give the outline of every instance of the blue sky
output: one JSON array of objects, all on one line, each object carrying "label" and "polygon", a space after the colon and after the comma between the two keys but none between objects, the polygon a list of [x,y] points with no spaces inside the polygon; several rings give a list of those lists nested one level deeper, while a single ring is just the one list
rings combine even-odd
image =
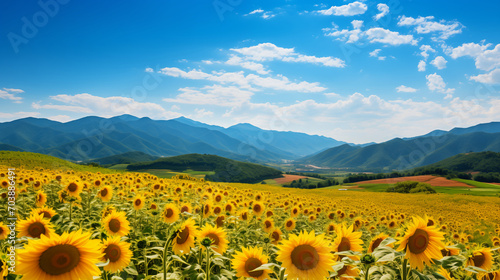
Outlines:
[{"label": "blue sky", "polygon": [[92,1],[42,0],[38,2],[1,1],[0,6],[0,122],[31,116],[47,118],[64,122],[90,115],[109,117],[126,113],[154,119],[168,119],[184,116],[206,123],[227,126],[245,122],[267,129],[306,132],[355,143],[380,142],[394,138],[421,135],[435,129],[449,129],[500,120],[500,34],[499,1],[439,1],[260,1],[230,0],[196,1]]}]

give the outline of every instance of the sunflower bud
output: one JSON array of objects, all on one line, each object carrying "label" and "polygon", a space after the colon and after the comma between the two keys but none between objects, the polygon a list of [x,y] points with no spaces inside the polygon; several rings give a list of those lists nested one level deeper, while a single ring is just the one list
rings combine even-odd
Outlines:
[{"label": "sunflower bud", "polygon": [[361,257],[361,263],[366,264],[371,264],[375,262],[375,257],[373,255],[369,254],[366,254]]},{"label": "sunflower bud", "polygon": [[201,241],[201,245],[205,247],[209,247],[212,243],[213,242],[212,239],[211,239],[207,237],[203,238]]}]

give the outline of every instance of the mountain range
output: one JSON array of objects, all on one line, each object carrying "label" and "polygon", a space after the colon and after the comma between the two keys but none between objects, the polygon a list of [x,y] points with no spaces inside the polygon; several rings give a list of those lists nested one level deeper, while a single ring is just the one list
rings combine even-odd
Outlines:
[{"label": "mountain range", "polygon": [[0,145],[7,150],[20,150],[45,154],[73,161],[84,161],[117,155],[128,152],[136,151],[159,157],[180,155],[189,153],[212,154],[236,160],[256,162],[280,162],[284,160],[293,160],[329,148],[341,145],[346,143],[331,138],[301,133],[264,130],[249,124],[238,124],[227,128],[205,124],[185,118],[180,118],[169,120],[153,120],[147,117],[138,118],[129,114],[110,118],[104,118],[91,116],[64,123],[40,118],[24,118],[0,124]]},{"label": "mountain range", "polygon": [[494,152],[500,152],[500,122],[492,122],[485,124],[480,124],[472,127],[464,128],[455,128],[449,131],[438,130],[419,137],[407,138],[396,138],[389,141],[364,147],[348,145],[343,145],[331,148],[319,153],[299,159],[297,163],[312,165],[321,167],[354,169],[362,171],[387,172],[393,170],[403,170],[422,166],[434,163],[456,155],[461,153],[491,151]]}]

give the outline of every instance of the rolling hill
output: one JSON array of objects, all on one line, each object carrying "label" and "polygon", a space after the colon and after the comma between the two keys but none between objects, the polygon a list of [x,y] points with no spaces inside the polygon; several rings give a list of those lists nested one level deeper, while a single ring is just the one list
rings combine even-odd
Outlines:
[{"label": "rolling hill", "polygon": [[89,162],[97,163],[101,165],[107,165],[126,164],[130,164],[139,162],[152,161],[157,159],[159,157],[152,156],[148,154],[141,152],[133,151],[135,152],[128,152],[121,154],[111,156],[102,158],[94,159],[90,161]]},{"label": "rolling hill", "polygon": [[466,134],[456,134],[450,133],[438,136],[431,136],[414,138],[405,140],[398,138],[382,143],[364,147],[344,145],[332,148],[312,156],[303,158],[296,162],[300,164],[310,164],[321,167],[340,168],[353,168],[362,171],[387,172],[393,170],[403,170],[431,164],[461,153],[491,151],[496,152],[500,152],[500,133],[473,132]]},{"label": "rolling hill", "polygon": [[479,152],[477,153],[469,153],[459,154],[455,156],[445,159],[436,163],[424,167],[441,168],[459,172],[500,172],[500,153],[492,152]]},{"label": "rolling hill", "polygon": [[191,154],[158,159],[154,161],[137,163],[128,165],[127,169],[133,171],[155,169],[165,169],[180,172],[187,170],[204,171],[212,171],[216,174],[206,176],[205,179],[212,181],[225,182],[230,182],[253,183],[259,182],[265,179],[280,177],[282,172],[276,169],[256,164],[237,161],[213,155]]}]

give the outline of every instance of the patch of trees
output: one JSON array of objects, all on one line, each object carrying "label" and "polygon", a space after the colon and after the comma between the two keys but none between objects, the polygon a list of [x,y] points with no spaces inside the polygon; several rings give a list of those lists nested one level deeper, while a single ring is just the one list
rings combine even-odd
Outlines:
[{"label": "patch of trees", "polygon": [[397,182],[394,186],[390,187],[386,190],[387,192],[408,193],[428,193],[426,194],[436,193],[436,191],[432,188],[430,184],[422,182],[410,181],[406,181],[402,182]]},{"label": "patch of trees", "polygon": [[310,189],[322,188],[335,185],[337,185],[340,183],[336,180],[331,178],[318,182],[311,182],[306,178],[304,179],[294,180],[289,184],[284,184],[283,187],[291,188]]},{"label": "patch of trees", "polygon": [[296,172],[286,172],[286,174],[293,175],[305,176],[310,177],[321,179],[325,180],[328,179],[327,177],[316,173],[312,173]]},{"label": "patch of trees", "polygon": [[500,173],[494,172],[490,172],[488,173],[480,173],[475,175],[474,178],[475,181],[484,182],[491,183],[489,182],[500,183]]}]

